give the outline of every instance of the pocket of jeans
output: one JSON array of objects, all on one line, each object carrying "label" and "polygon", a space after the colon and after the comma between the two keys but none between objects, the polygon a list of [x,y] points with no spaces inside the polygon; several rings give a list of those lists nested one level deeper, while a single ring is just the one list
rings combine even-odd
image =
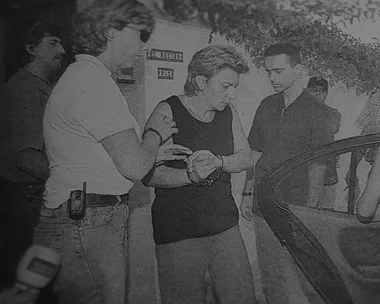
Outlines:
[{"label": "pocket of jeans", "polygon": [[125,206],[120,204],[115,205],[102,207],[90,208],[86,209],[86,214],[82,221],[81,226],[88,230],[98,229],[102,227],[107,225],[121,213]]},{"label": "pocket of jeans", "polygon": [[61,226],[56,219],[45,217],[41,217],[37,227],[36,227],[34,235],[34,245],[40,245],[45,246],[54,250],[59,253],[61,251],[63,236],[63,230]]}]

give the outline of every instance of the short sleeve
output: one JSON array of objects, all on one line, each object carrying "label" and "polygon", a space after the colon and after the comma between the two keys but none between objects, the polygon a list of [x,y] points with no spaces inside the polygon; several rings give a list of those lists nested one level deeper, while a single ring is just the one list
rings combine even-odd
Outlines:
[{"label": "short sleeve", "polygon": [[127,102],[116,84],[112,79],[102,79],[104,80],[89,86],[84,86],[81,91],[76,102],[75,111],[73,115],[78,123],[80,124],[99,142],[105,138],[128,129],[134,128],[135,119],[131,115]]},{"label": "short sleeve", "polygon": [[319,119],[317,119],[314,125],[312,132],[311,145],[311,149],[330,143],[334,141],[334,129],[332,126],[332,122],[326,119],[326,117],[321,114]]},{"label": "short sleeve", "polygon": [[262,145],[260,133],[260,117],[261,109],[262,105],[260,105],[255,114],[255,116],[248,137],[248,142],[250,146],[251,149],[258,152],[262,152]]},{"label": "short sleeve", "polygon": [[[334,142],[334,128],[333,123],[330,118],[329,120],[327,115],[325,116],[322,114],[315,124],[312,130],[311,145],[311,149]],[[328,157],[317,159],[317,163],[325,164],[329,166],[333,165],[335,162],[335,156],[330,156]]]},{"label": "short sleeve", "polygon": [[336,109],[330,108],[332,109],[331,114],[331,119],[333,126],[333,130],[334,134],[338,132],[339,130],[340,129],[342,116],[338,110]]},{"label": "short sleeve", "polygon": [[10,104],[11,112],[11,126],[12,148],[14,153],[17,153],[25,149],[30,148],[40,150],[44,150],[43,129],[43,121],[44,109],[47,98],[39,89],[34,90],[32,89],[18,89],[17,92],[14,90],[9,90],[6,95]]}]

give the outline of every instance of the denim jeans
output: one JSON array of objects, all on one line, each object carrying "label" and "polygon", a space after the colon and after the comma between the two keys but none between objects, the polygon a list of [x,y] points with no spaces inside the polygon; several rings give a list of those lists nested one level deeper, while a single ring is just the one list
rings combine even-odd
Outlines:
[{"label": "denim jeans", "polygon": [[67,202],[55,210],[42,207],[40,221],[35,232],[35,244],[47,246],[57,251],[61,256],[61,267],[55,280],[54,287],[60,303],[69,304],[101,304],[106,303],[111,304],[126,304],[127,266],[127,233],[126,229],[128,216],[128,207],[126,202],[121,202],[116,205],[101,207],[87,208],[85,217],[81,220],[71,220],[67,214]]},{"label": "denim jeans", "polygon": [[264,219],[254,214],[253,219],[256,237],[256,241],[258,262],[261,274],[263,290],[265,296],[268,304],[321,304],[325,303],[309,282],[295,263],[292,257],[288,251],[284,249]]},{"label": "denim jeans", "polygon": [[255,299],[252,273],[247,254],[238,225],[219,234],[206,237],[190,239],[167,244],[157,245],[156,250],[158,265],[159,282],[162,300],[162,304],[201,304],[205,303],[205,281],[206,271],[209,270],[210,275],[215,287],[220,303],[227,304],[235,303],[244,304],[255,304]]}]

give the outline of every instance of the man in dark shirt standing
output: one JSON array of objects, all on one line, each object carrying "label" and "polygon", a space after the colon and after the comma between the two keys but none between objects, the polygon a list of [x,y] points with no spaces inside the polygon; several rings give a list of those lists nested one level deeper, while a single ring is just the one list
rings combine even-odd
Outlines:
[{"label": "man in dark shirt standing", "polygon": [[38,21],[24,33],[22,44],[24,55],[21,60],[25,60],[22,67],[9,79],[2,91],[0,110],[0,141],[0,181],[1,215],[0,254],[2,279],[12,283],[16,266],[22,254],[32,242],[32,237],[42,200],[45,182],[49,175],[48,162],[45,151],[42,128],[45,105],[51,92],[54,81],[61,68],[63,57],[65,51],[61,44],[62,29],[50,23]]},{"label": "man in dark shirt standing", "polygon": [[[301,288],[311,303],[323,303],[319,296],[303,276],[297,269],[290,255],[280,244],[268,225],[262,217],[257,202],[253,202],[253,194],[254,188],[266,173],[283,162],[318,146],[332,142],[334,133],[326,119],[327,113],[325,107],[313,96],[304,90],[299,80],[299,76],[301,72],[301,57],[298,49],[290,44],[276,44],[269,47],[265,52],[265,67],[272,85],[276,93],[265,98],[257,109],[248,140],[252,150],[259,152],[260,156],[254,168],[247,172],[242,201],[240,206],[243,217],[254,222],[258,260],[261,272],[263,290],[268,302],[272,304],[299,303],[306,303],[301,294]],[[293,204],[301,205],[316,206],[322,194],[326,167],[325,161],[314,163],[308,167],[301,168],[289,177],[284,179],[280,187],[280,195],[287,201]]]}]

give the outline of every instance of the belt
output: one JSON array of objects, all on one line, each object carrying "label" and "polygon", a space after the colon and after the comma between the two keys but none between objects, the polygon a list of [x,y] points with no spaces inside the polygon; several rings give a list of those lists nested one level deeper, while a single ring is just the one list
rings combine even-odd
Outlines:
[{"label": "belt", "polygon": [[90,194],[86,194],[86,206],[90,208],[93,207],[102,207],[115,205],[122,202],[125,202],[129,200],[129,195],[128,193],[123,195],[104,195],[96,194],[88,193]]}]

